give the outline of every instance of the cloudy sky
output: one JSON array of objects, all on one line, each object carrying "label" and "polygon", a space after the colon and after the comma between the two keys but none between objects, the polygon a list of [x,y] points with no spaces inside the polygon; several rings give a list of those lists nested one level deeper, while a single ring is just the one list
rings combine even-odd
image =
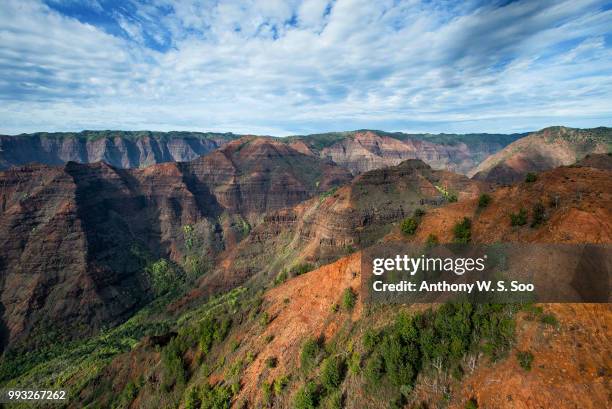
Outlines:
[{"label": "cloudy sky", "polygon": [[582,0],[556,1],[311,0],[301,1],[254,0],[186,1],[158,0],[0,0],[0,133],[97,129],[200,130],[279,135],[371,128],[393,131],[467,132],[509,132],[531,130],[551,125],[586,127],[612,124],[612,2]]}]

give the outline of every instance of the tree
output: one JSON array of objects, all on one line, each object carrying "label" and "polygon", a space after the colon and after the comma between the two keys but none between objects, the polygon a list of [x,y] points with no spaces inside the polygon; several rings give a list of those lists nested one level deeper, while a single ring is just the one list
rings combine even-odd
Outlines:
[{"label": "tree", "polygon": [[491,196],[485,193],[484,193],[479,196],[478,205],[479,208],[485,208],[490,204],[491,200]]},{"label": "tree", "polygon": [[315,409],[318,405],[320,398],[319,388],[317,386],[314,382],[310,381],[303,386],[296,394],[294,404],[295,409]]},{"label": "tree", "polygon": [[510,216],[511,222],[511,226],[522,226],[526,224],[527,222],[527,211],[523,208],[521,208],[518,213],[511,213]]},{"label": "tree", "polygon": [[458,222],[453,229],[454,238],[456,243],[469,243],[471,239],[471,220],[465,216],[462,221]]},{"label": "tree", "polygon": [[544,222],[545,216],[545,209],[543,204],[538,202],[534,205],[532,213],[532,221],[531,226],[532,228],[536,227]]},{"label": "tree", "polygon": [[356,295],[351,287],[349,287],[344,290],[342,300],[342,304],[345,310],[350,311],[354,308],[356,301]]},{"label": "tree", "polygon": [[324,360],[322,364],[321,375],[321,380],[323,387],[330,391],[335,389],[339,387],[344,379],[345,371],[345,363],[343,358],[337,357],[329,357]]},{"label": "tree", "polygon": [[528,351],[519,351],[516,356],[520,366],[525,370],[528,371],[532,370],[531,369],[531,365],[533,361],[534,358],[532,353]]},{"label": "tree", "polygon": [[404,219],[401,224],[401,231],[406,235],[413,235],[416,231],[418,227],[418,223],[416,219],[411,217],[407,217],[409,218]]}]

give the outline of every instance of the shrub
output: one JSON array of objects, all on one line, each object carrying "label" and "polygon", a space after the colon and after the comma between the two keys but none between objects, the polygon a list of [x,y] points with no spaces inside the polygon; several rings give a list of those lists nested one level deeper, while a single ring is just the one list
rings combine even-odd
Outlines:
[{"label": "shrub", "polygon": [[523,369],[527,371],[531,370],[531,365],[533,361],[534,358],[532,353],[528,351],[521,351],[517,352],[517,357],[519,364]]},{"label": "shrub", "polygon": [[201,351],[205,354],[209,352],[215,342],[219,342],[225,339],[229,331],[231,324],[231,320],[227,319],[221,321],[208,317],[201,322],[198,331],[198,341]]},{"label": "shrub", "polygon": [[331,311],[334,313],[338,312],[340,307],[339,304],[335,303],[331,306]]},{"label": "shrub", "polygon": [[280,284],[286,281],[288,277],[288,274],[286,270],[282,270],[284,271],[279,272],[277,276],[276,276],[274,280],[274,284],[275,286]]},{"label": "shrub", "polygon": [[274,392],[277,396],[281,394],[287,386],[289,382],[289,378],[285,375],[281,377],[276,379],[273,384]]},{"label": "shrub", "polygon": [[269,312],[263,312],[259,320],[260,324],[264,327],[268,325],[270,321],[270,317],[268,313]]},{"label": "shrub", "polygon": [[531,228],[536,227],[541,224],[542,224],[545,218],[545,209],[543,204],[541,203],[536,203],[533,208],[532,215],[532,219]]},{"label": "shrub", "polygon": [[340,390],[336,390],[328,395],[324,400],[321,405],[321,409],[342,409],[343,405],[342,398],[343,398],[342,393]]},{"label": "shrub", "polygon": [[383,376],[384,372],[384,364],[383,359],[380,353],[375,352],[368,360],[364,370],[364,375],[369,384],[375,384],[379,383]]},{"label": "shrub", "polygon": [[401,230],[403,234],[408,235],[413,235],[416,231],[418,227],[418,223],[416,219],[411,217],[407,217],[409,218],[404,219],[401,224]]},{"label": "shrub", "polygon": [[321,375],[321,380],[323,387],[328,390],[332,390],[338,388],[341,384],[344,378],[345,372],[345,363],[343,359],[339,357],[331,357],[325,359],[322,364]]},{"label": "shrub", "polygon": [[491,200],[491,196],[485,193],[484,193],[479,196],[478,205],[479,208],[485,208],[490,204]]},{"label": "shrub", "polygon": [[300,357],[300,361],[301,369],[306,373],[311,371],[317,364],[318,358],[320,354],[321,350],[321,346],[319,341],[315,339],[311,338],[306,341],[303,346]]},{"label": "shrub", "polygon": [[314,268],[313,264],[307,263],[301,263],[292,267],[290,271],[293,276],[298,276],[306,273],[313,270]]},{"label": "shrub", "polygon": [[511,222],[511,226],[522,226],[526,224],[527,222],[527,211],[523,208],[521,208],[518,213],[511,213],[510,216]]},{"label": "shrub", "polygon": [[161,355],[162,367],[162,388],[169,392],[172,389],[174,385],[184,385],[186,380],[183,360],[182,356],[183,352],[180,347],[178,339],[174,338],[164,348]]},{"label": "shrub", "polygon": [[200,396],[198,388],[194,387],[192,387],[189,391],[186,397],[185,404],[185,409],[196,409],[201,407],[201,406]]},{"label": "shrub", "polygon": [[478,404],[475,398],[472,398],[466,402],[465,409],[478,409]]},{"label": "shrub", "polygon": [[342,305],[345,310],[350,311],[354,308],[356,301],[356,297],[357,297],[355,293],[351,287],[349,287],[344,290],[342,300]]},{"label": "shrub", "polygon": [[544,324],[550,325],[552,326],[556,326],[558,325],[558,321],[556,317],[552,314],[545,314],[541,316],[540,321]]},{"label": "shrub", "polygon": [[471,220],[465,216],[462,221],[458,222],[453,229],[454,238],[456,243],[469,243],[471,239]]},{"label": "shrub", "polygon": [[278,362],[276,357],[268,357],[265,362],[267,367],[270,368],[274,368],[276,367]]},{"label": "shrub", "polygon": [[537,180],[537,176],[535,173],[531,172],[530,172],[528,173],[527,173],[525,178],[525,182],[530,183],[532,183],[536,181]]},{"label": "shrub", "polygon": [[429,234],[426,240],[426,245],[429,246],[433,246],[439,244],[439,241],[437,236],[433,234]]},{"label": "shrub", "polygon": [[349,245],[345,245],[343,249],[345,254],[349,255],[352,254],[356,251],[356,249],[353,245],[347,244]]},{"label": "shrub", "polygon": [[359,353],[355,352],[353,352],[349,360],[348,367],[349,372],[354,375],[358,374],[361,368],[360,366],[361,362],[361,357]]},{"label": "shrub", "polygon": [[271,403],[273,395],[273,393],[272,384],[271,384],[267,382],[263,382],[262,387],[262,397],[263,403],[267,406]]},{"label": "shrub", "polygon": [[320,397],[319,389],[314,382],[310,381],[303,386],[296,394],[294,404],[294,409],[314,409],[318,406]]},{"label": "shrub", "polygon": [[362,340],[364,348],[368,353],[372,351],[377,345],[380,341],[380,334],[374,330],[369,328],[365,331],[365,333]]},{"label": "shrub", "polygon": [[177,288],[179,284],[183,282],[183,278],[179,273],[176,268],[163,258],[146,267],[145,270],[148,276],[149,281],[154,293],[158,296],[169,292]]},{"label": "shrub", "polygon": [[230,387],[225,385],[221,386],[217,385],[211,387],[206,381],[202,390],[201,399],[201,409],[229,409],[231,404],[232,395]]}]

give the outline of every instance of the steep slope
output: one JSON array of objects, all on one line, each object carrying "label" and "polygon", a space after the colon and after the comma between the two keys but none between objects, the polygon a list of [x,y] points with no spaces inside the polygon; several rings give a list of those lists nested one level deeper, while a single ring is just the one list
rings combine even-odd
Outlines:
[{"label": "steep slope", "polygon": [[510,183],[521,180],[527,172],[537,172],[575,163],[590,153],[609,153],[612,149],[612,128],[577,129],[562,127],[551,127],[531,134],[509,145],[499,152],[487,158],[467,174],[475,179],[501,183]]},{"label": "steep slope", "polygon": [[291,206],[312,196],[349,181],[352,177],[348,172],[328,161],[302,153],[274,138],[247,137],[229,143],[219,150],[185,165],[184,169],[195,181],[204,183],[209,187],[223,207],[231,211],[245,215],[260,215],[265,212]]},{"label": "steep slope", "polygon": [[[296,398],[305,396],[324,407],[334,398],[344,407],[388,408],[391,404],[406,408],[439,407],[463,408],[472,406],[500,408],[561,407],[607,408],[609,400],[609,365],[612,311],[609,305],[575,304],[529,306],[519,311],[507,306],[482,307],[410,306],[363,304],[359,294],[361,256],[358,252],[283,282],[237,289],[204,302],[201,294],[192,294],[195,305],[173,303],[166,309],[156,309],[147,321],[141,318],[87,344],[87,359],[78,348],[59,355],[10,384],[20,386],[57,379],[73,393],[70,407],[94,406],[151,407],[204,407],[213,405],[239,407],[295,407]],[[479,184],[454,175],[447,176],[465,182],[466,190],[458,202],[426,210],[415,235],[409,239],[392,231],[384,240],[414,240],[423,242],[433,233],[443,242],[452,240],[452,225],[464,217],[473,218],[472,240],[477,243],[504,241],[524,242],[611,243],[612,233],[610,171],[604,170],[607,154],[596,161],[597,167],[581,165],[561,168],[540,174],[534,183],[522,183],[490,193],[492,202],[480,211],[474,197]],[[444,178],[419,161],[409,161],[397,167],[368,172],[348,186],[289,209],[269,213],[266,220],[269,230],[257,225],[248,237],[259,239],[266,245],[256,252],[267,253],[267,263],[288,244],[269,240],[282,236],[285,226],[299,226],[306,217],[347,209],[385,208],[413,202],[417,191],[432,185],[431,177]],[[546,203],[544,222],[536,227],[510,227],[507,214],[541,201]],[[427,357],[438,348],[462,351],[448,367]],[[471,349],[460,345],[478,335],[478,326],[488,333],[502,330],[503,341],[485,337]],[[534,357],[530,371],[522,368],[516,354],[527,351]],[[445,336],[446,331],[473,331],[462,337]],[[401,386],[387,375],[391,373],[400,375]],[[402,365],[405,359],[412,359],[414,366]],[[293,239],[309,235],[291,233]],[[315,233],[313,243],[323,243]],[[375,189],[367,193],[357,186]],[[232,260],[220,267],[227,270]],[[312,394],[306,389],[312,381]],[[409,345],[401,337],[409,337]]]},{"label": "steep slope", "polygon": [[274,276],[284,270],[291,270],[298,265],[322,265],[358,249],[372,244],[389,232],[394,224],[413,214],[416,208],[424,210],[439,206],[449,201],[441,191],[448,190],[459,196],[459,200],[477,197],[479,193],[487,190],[486,184],[473,181],[464,176],[445,171],[435,170],[420,160],[407,160],[396,166],[367,172],[359,176],[349,185],[334,189],[295,206],[267,213],[262,223],[255,227],[242,242],[222,255],[223,259],[217,272],[204,278],[202,286],[209,291],[216,287],[230,288],[259,273]]},{"label": "steep slope", "polygon": [[[612,243],[612,171],[585,166],[574,165],[569,167],[562,167],[539,174],[537,180],[531,183],[523,182],[511,186],[497,189],[491,195],[491,202],[485,209],[479,209],[477,200],[468,200],[433,210],[426,215],[415,235],[416,239],[423,241],[431,234],[436,235],[443,243],[453,241],[452,230],[455,223],[465,217],[472,218],[471,234],[474,241],[481,243],[510,242],[582,243]],[[512,226],[510,215],[519,213],[522,208],[526,212],[527,220],[523,226]],[[533,228],[529,226],[533,221],[535,209],[541,204],[542,221]],[[612,162],[612,157],[605,155],[607,162]]]},{"label": "steep slope", "polygon": [[[156,286],[157,275],[166,281],[184,282],[205,272],[220,251],[234,247],[262,217],[262,213],[292,206],[338,184],[350,181],[350,174],[345,170],[322,160],[301,154],[282,143],[267,139],[246,138],[193,162],[159,164],[141,169],[118,169],[104,163],[88,164],[69,163],[62,167],[35,165],[0,172],[0,282],[3,322],[9,334],[3,341],[35,344],[50,322],[58,322],[56,329],[68,338],[97,331],[104,325],[113,325],[124,320],[160,290]],[[159,264],[157,273],[155,262],[161,259],[168,260],[177,265]]]},{"label": "steep slope", "polygon": [[498,151],[526,134],[438,134],[419,134],[391,133],[379,131],[362,130],[357,131],[309,135],[287,139],[296,149],[329,158],[338,164],[345,167],[355,174],[383,167],[396,165],[407,159],[421,159],[435,169],[443,169],[464,174],[490,155]]},{"label": "steep slope", "polygon": [[14,135],[0,135],[0,170],[30,163],[37,163],[51,165],[60,165],[70,161],[82,163],[105,162],[118,168],[136,168],[164,162],[189,161],[207,153],[238,137],[232,134],[185,132],[116,131],[83,131],[78,133],[42,133]]}]

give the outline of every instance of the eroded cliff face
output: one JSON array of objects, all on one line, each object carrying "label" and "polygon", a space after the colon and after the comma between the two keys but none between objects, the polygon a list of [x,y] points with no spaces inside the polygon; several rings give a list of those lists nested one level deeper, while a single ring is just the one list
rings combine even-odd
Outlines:
[{"label": "eroded cliff face", "polygon": [[[445,143],[433,142],[422,136],[413,136],[400,134],[396,137],[373,131],[359,131],[351,134],[331,145],[320,150],[319,154],[323,157],[328,157],[336,163],[347,168],[354,174],[358,174],[371,170],[396,165],[407,159],[420,159],[435,169],[452,171],[461,174],[465,174],[489,155],[496,152],[504,147],[505,143],[491,135],[489,140],[484,139],[485,142],[471,143],[464,141],[463,135],[455,135],[455,139]],[[303,140],[308,143],[308,136]]]},{"label": "eroded cliff face", "polygon": [[223,207],[248,217],[253,218],[266,212],[294,205],[328,189],[350,181],[351,177],[349,172],[329,161],[301,153],[277,139],[267,138],[247,137],[229,143],[221,149],[186,165],[185,170],[194,180],[207,184]]},{"label": "eroded cliff face", "polygon": [[[141,169],[119,169],[103,163],[87,164],[69,163],[61,167],[32,165],[0,172],[0,299],[4,308],[3,321],[10,343],[35,340],[30,335],[43,332],[53,322],[68,338],[88,333],[124,320],[152,296],[150,284],[142,272],[147,263],[164,258],[181,265],[190,257],[213,260],[218,252],[235,246],[249,230],[249,221],[255,225],[262,213],[292,206],[333,186],[350,181],[350,173],[336,165],[302,154],[279,142],[265,139],[246,138],[194,162],[160,164]],[[195,247],[188,250],[186,231],[193,231]]]},{"label": "eroded cliff face", "polygon": [[445,204],[448,200],[441,191],[457,194],[460,200],[476,197],[488,188],[485,183],[473,181],[466,177],[451,172],[435,170],[420,160],[407,160],[396,166],[366,172],[344,187],[330,191],[292,207],[266,213],[262,223],[255,227],[245,239],[234,248],[222,255],[223,260],[215,274],[205,277],[201,286],[208,290],[221,283],[229,288],[241,284],[248,278],[259,273],[274,275],[299,263],[324,264],[341,256],[372,244],[389,232],[394,224],[413,214],[414,210],[418,208],[425,210]]},{"label": "eroded cliff face", "polygon": [[509,145],[499,152],[489,157],[468,174],[475,179],[501,183],[511,183],[522,180],[527,172],[538,172],[572,164],[582,159],[588,154],[604,154],[612,150],[612,128],[577,129],[562,127],[551,127],[531,134]]},{"label": "eroded cliff face", "polygon": [[59,165],[72,161],[80,163],[92,163],[102,161],[119,168],[136,168],[164,162],[190,161],[211,151],[218,148],[238,136],[231,134],[210,134],[187,132],[166,132],[92,131],[84,131],[79,133],[41,133],[10,136],[0,135],[0,170],[31,163]]},{"label": "eroded cliff face", "polygon": [[[241,137],[233,134],[185,132],[113,131],[84,131],[79,133],[41,133],[10,136],[0,136],[0,169],[36,162],[44,164],[58,165],[71,161],[82,163],[105,162],[119,168],[136,168],[164,162],[190,161]],[[469,134],[463,135],[441,135],[391,133],[364,130],[339,133],[311,135],[276,139],[287,143],[293,150],[308,156],[316,156],[329,159],[356,174],[383,167],[394,166],[407,159],[421,159],[436,169],[443,169],[465,174],[488,156],[498,151],[522,135],[503,135]]]}]

